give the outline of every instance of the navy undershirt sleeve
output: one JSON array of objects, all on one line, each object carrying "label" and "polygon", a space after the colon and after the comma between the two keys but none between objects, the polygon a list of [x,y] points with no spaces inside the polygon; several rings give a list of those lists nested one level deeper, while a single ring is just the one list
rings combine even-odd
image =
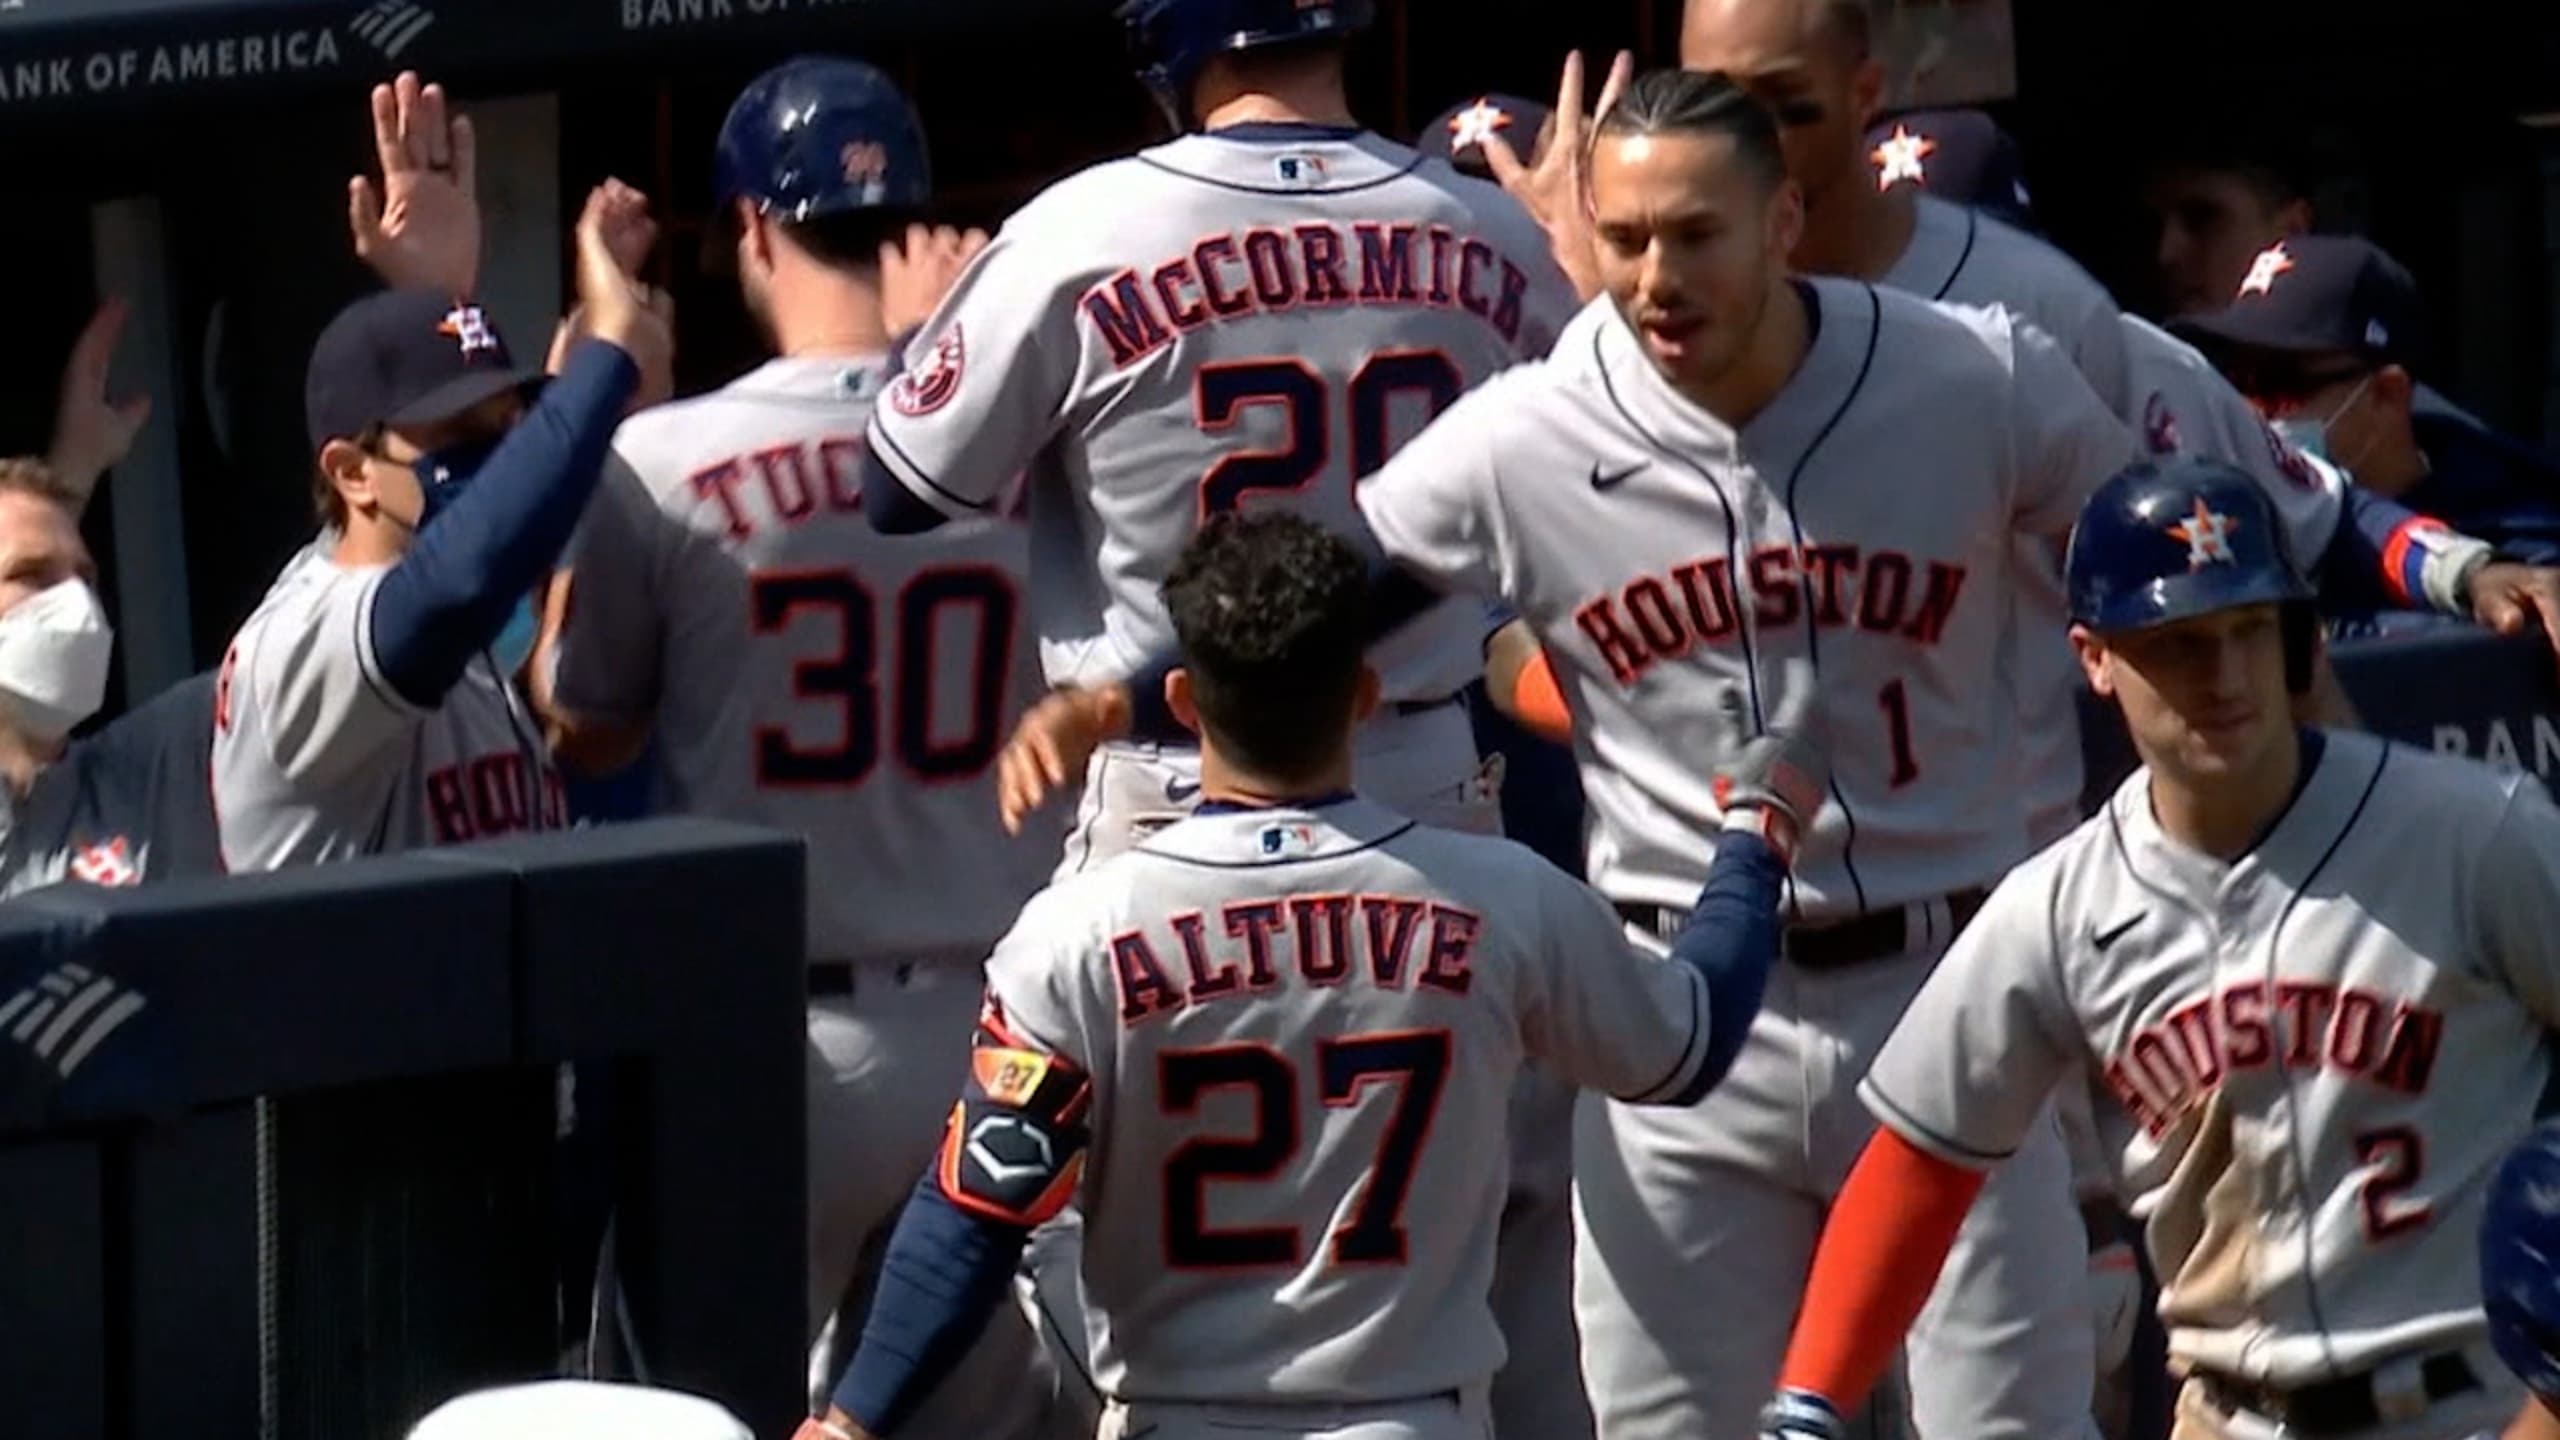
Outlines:
[{"label": "navy undershirt sleeve", "polygon": [[427,709],[440,705],[473,656],[491,646],[536,581],[557,562],[597,486],[607,449],[639,377],[635,362],[618,346],[592,340],[582,343],[451,506],[421,530],[379,586],[371,613],[371,640],[383,676],[405,700]]},{"label": "navy undershirt sleeve", "polygon": [[1709,1040],[1706,1056],[1695,1078],[1668,1103],[1691,1104],[1704,1097],[1726,1075],[1741,1052],[1780,950],[1782,933],[1777,914],[1788,869],[1776,851],[1759,835],[1728,831],[1720,836],[1709,874],[1696,903],[1673,946],[1672,959],[1693,969],[1704,979],[1709,993]]},{"label": "navy undershirt sleeve", "polygon": [[949,517],[917,496],[882,462],[866,449],[861,476],[862,509],[875,532],[885,535],[922,534],[946,523]]},{"label": "navy undershirt sleeve", "polygon": [[884,1257],[858,1351],[833,1395],[833,1403],[873,1435],[888,1436],[948,1376],[1006,1295],[1028,1237],[1028,1230],[964,1212],[946,1197],[930,1171],[917,1184],[895,1228]]},{"label": "navy undershirt sleeve", "polygon": [[2341,520],[2314,570],[2322,609],[2328,613],[2363,614],[2381,610],[2430,608],[2424,596],[2423,567],[2429,552],[2405,539],[2412,527],[2426,523],[2424,517],[2393,500],[2361,486],[2349,485],[2344,490]]}]

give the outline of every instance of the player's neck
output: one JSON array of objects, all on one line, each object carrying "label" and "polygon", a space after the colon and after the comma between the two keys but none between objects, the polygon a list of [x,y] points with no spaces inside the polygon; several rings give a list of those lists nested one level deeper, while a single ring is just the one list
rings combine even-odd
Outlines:
[{"label": "player's neck", "polygon": [[771,325],[777,354],[785,358],[831,358],[884,355],[894,338],[888,333],[878,285],[863,277],[821,270],[799,275],[774,290]]},{"label": "player's neck", "polygon": [[351,513],[331,554],[332,562],[343,567],[362,568],[396,563],[406,551],[411,532],[377,514]]},{"label": "player's neck", "polygon": [[1807,226],[1790,259],[1800,273],[1840,276],[1873,282],[1888,274],[1907,252],[1917,225],[1917,201],[1907,186],[1881,192],[1846,179],[1838,184],[1817,210],[1809,211]]},{"label": "player's neck", "polygon": [[1205,131],[1253,123],[1283,123],[1355,128],[1357,124],[1338,74],[1282,77],[1262,82],[1254,89],[1229,89],[1210,83],[1202,84],[1197,106]]},{"label": "player's neck", "polygon": [[1749,424],[1791,380],[1810,348],[1812,331],[1807,306],[1811,302],[1793,280],[1782,280],[1773,290],[1743,355],[1711,379],[1677,386],[1685,397],[1727,426],[1738,431]]},{"label": "player's neck", "polygon": [[1316,775],[1285,780],[1255,774],[1227,760],[1210,742],[1201,745],[1201,800],[1258,808],[1272,807],[1336,796],[1352,788],[1353,766],[1348,748]]},{"label": "player's neck", "polygon": [[2206,782],[2165,781],[2155,767],[2150,789],[2153,814],[2163,833],[2194,850],[2229,863],[2255,846],[2291,803],[2300,782],[2303,757],[2300,732],[2288,726],[2264,762],[2242,774]]},{"label": "player's neck", "polygon": [[0,785],[5,785],[10,796],[21,800],[27,795],[42,772],[61,757],[67,748],[67,740],[40,742],[17,731],[14,727],[0,723]]}]

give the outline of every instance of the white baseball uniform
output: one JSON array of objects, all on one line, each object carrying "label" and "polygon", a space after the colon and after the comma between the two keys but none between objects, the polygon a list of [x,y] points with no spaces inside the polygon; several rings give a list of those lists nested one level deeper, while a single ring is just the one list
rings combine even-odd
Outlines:
[{"label": "white baseball uniform", "polygon": [[[1075,1189],[1089,1238],[1083,1252],[1106,1434],[1185,1440],[1237,1433],[1395,1440],[1484,1440],[1486,1386],[1506,1352],[1488,1297],[1506,1191],[1504,1152],[1513,1082],[1525,1061],[1635,1103],[1668,1101],[1693,1082],[1705,1057],[1707,989],[1695,971],[1641,954],[1591,891],[1513,842],[1432,828],[1347,795],[1331,802],[1264,809],[1213,806],[1035,898],[988,965],[989,1011],[975,1067],[980,1090],[1027,1094],[1059,1066],[1090,1077],[1090,1140]],[[1003,1116],[964,1108],[948,1143],[961,1147]]]},{"label": "white baseball uniform", "polygon": [[[2173,1363],[2187,1373],[2178,1435],[2272,1440],[2279,1427],[2203,1382],[2204,1374],[2280,1392],[2370,1374],[2379,1399],[2411,1403],[2411,1413],[2354,1433],[2382,1440],[2456,1440],[2513,1414],[2516,1390],[2486,1346],[2473,1247],[2487,1177],[2529,1127],[2549,1070],[2548,1028],[2560,1024],[2560,817],[2534,780],[2348,733],[2332,732],[2290,807],[2250,852],[2227,864],[2165,835],[2153,818],[2147,771],[2128,779],[2101,813],[2004,881],[1928,982],[1875,1061],[1861,1091],[1878,1118],[1907,1140],[1959,1165],[1985,1167],[2017,1145],[2057,1085],[2084,1089],[2158,1268]],[[2461,1355],[2480,1385],[2427,1407],[2406,1393],[2429,1356]]]},{"label": "white baseball uniform", "polygon": [[[874,452],[915,496],[952,516],[984,513],[1027,467],[1034,538],[1033,594],[1046,676],[1053,684],[1117,681],[1175,646],[1159,586],[1200,522],[1217,513],[1278,505],[1327,524],[1368,547],[1353,488],[1468,387],[1546,346],[1575,306],[1541,229],[1501,190],[1372,134],[1295,125],[1244,127],[1188,137],[1070,176],[1011,218],[910,348],[910,366],[872,423]],[[1359,741],[1362,784],[1384,802],[1430,821],[1488,830],[1499,822],[1493,796],[1481,782],[1468,721],[1451,699],[1481,673],[1482,614],[1469,605],[1448,604],[1377,653],[1389,708]],[[1124,848],[1134,833],[1187,812],[1199,786],[1194,752],[1114,745],[1095,758],[1062,874]]]},{"label": "white baseball uniform", "polygon": [[[553,660],[557,700],[570,713],[623,723],[654,721],[654,787],[659,807],[768,825],[806,840],[809,956],[845,982],[831,987],[813,970],[809,1107],[812,1335],[825,1331],[842,1303],[864,1314],[872,1277],[863,1255],[884,1237],[934,1147],[944,1104],[961,1079],[984,958],[1055,857],[1056,831],[1009,838],[996,818],[993,760],[1038,684],[1021,595],[1027,547],[1019,524],[986,518],[913,537],[881,537],[860,513],[861,435],[886,372],[880,358],[778,358],[713,394],[637,413],[619,428],[599,493],[569,553],[572,594]],[[995,1326],[978,1356],[914,1421],[916,1436],[1003,1436],[1031,1423],[1018,1380],[1031,1337],[1019,1324]],[[813,1392],[832,1387],[831,1340],[813,1358]]]},{"label": "white baseball uniform", "polygon": [[39,772],[24,796],[0,788],[0,899],[62,882],[115,887],[219,871],[207,773],[215,676],[200,673],[139,705],[91,736],[73,742],[61,759]]},{"label": "white baseball uniform", "polygon": [[[1997,313],[1958,313],[1860,284],[1822,279],[1800,289],[1820,311],[1811,349],[1785,388],[1738,432],[1674,392],[1610,302],[1596,302],[1567,329],[1550,361],[1502,375],[1458,405],[1361,490],[1361,504],[1389,557],[1443,584],[1512,604],[1539,635],[1569,705],[1591,818],[1594,882],[1635,921],[1686,903],[1700,882],[1700,838],[1721,823],[1710,780],[1729,735],[1718,723],[1725,695],[1740,695],[1760,724],[1790,704],[1783,675],[1808,672],[1834,769],[1834,799],[1811,824],[1796,861],[1790,950],[1732,1076],[1698,1109],[1674,1113],[1586,1103],[1576,1128],[1577,1300],[1586,1369],[1605,1440],[1748,1437],[1775,1377],[1822,1213],[1870,1127],[1849,1088],[1951,934],[1951,918],[2029,848],[2012,777],[2019,708],[2004,672],[2018,532],[2060,542],[2088,494],[2132,456],[2134,442],[2050,339]],[[1912,1388],[1921,1432],[1940,1437],[2074,1436],[2086,1426],[2091,1376],[2081,1234],[2051,1127],[1988,1190],[1915,1343]]]},{"label": "white baseball uniform", "polygon": [[[1353,489],[1462,392],[1522,358],[1543,354],[1577,303],[1540,227],[1502,191],[1370,133],[1296,125],[1239,127],[1184,138],[1067,178],[1013,216],[910,347],[910,366],[873,419],[873,451],[915,496],[952,516],[981,513],[1027,469],[1033,546],[1032,595],[1051,683],[1116,681],[1175,645],[1159,586],[1203,519],[1222,512],[1278,505],[1328,525],[1374,554]],[[1481,674],[1482,611],[1449,602],[1375,652],[1388,703],[1354,742],[1363,792],[1429,823],[1488,832],[1499,828],[1498,762],[1480,762],[1459,692]],[[1535,1157],[1562,1154],[1570,1093],[1534,1076],[1523,1082],[1515,1216],[1505,1233],[1501,1309],[1521,1360],[1497,1386],[1495,1409],[1517,1440],[1566,1440],[1589,1429],[1572,1376],[1564,1174]],[[1129,742],[1105,746],[1091,761],[1059,873],[1072,875],[1188,812],[1200,791],[1196,750]],[[1071,1218],[1034,1239],[1033,1265],[1043,1275],[1073,1276]]]},{"label": "white baseball uniform", "polygon": [[297,555],[232,640],[215,686],[211,785],[223,865],[232,873],[276,869],[564,826],[565,800],[537,723],[511,681],[499,675],[485,654],[474,656],[439,706],[424,709],[396,691],[382,674],[372,648],[371,605],[389,566],[348,567],[320,554]]}]

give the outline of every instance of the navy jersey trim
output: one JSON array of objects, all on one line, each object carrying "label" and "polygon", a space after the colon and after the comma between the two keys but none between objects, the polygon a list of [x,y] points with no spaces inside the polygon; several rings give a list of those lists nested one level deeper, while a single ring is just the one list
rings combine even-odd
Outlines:
[{"label": "navy jersey trim", "polygon": [[1357,125],[1334,125],[1302,121],[1245,121],[1202,132],[1208,138],[1251,144],[1273,144],[1351,141],[1369,132]]},{"label": "navy jersey trim", "polygon": [[1136,847],[1139,853],[1200,868],[1218,870],[1247,870],[1326,862],[1358,855],[1384,846],[1420,827],[1418,821],[1408,820],[1397,828],[1372,840],[1345,849],[1310,855],[1234,861],[1203,859],[1145,845]]},{"label": "navy jersey trim", "polygon": [[1930,1145],[1988,1167],[1999,1164],[2015,1154],[2017,1149],[1988,1151],[1964,1144],[1942,1134],[1934,1127],[1922,1123],[1870,1079],[1862,1085],[1866,1100],[1873,1106],[1889,1112],[1893,1128],[1921,1137]]},{"label": "navy jersey trim", "polygon": [[1963,273],[1977,244],[1980,230],[1980,215],[1975,211],[1966,207],[1967,229],[1964,244],[1954,265],[1932,299],[1936,301],[1944,301]]},{"label": "navy jersey trim", "polygon": [[1691,985],[1690,1033],[1679,1058],[1669,1072],[1651,1086],[1632,1095],[1616,1097],[1626,1103],[1642,1103],[1673,1095],[1695,1082],[1706,1058],[1699,1043],[1708,1030],[1702,1010],[1708,1002],[1707,986],[1703,978],[1695,978]]},{"label": "navy jersey trim", "polygon": [[911,489],[919,485],[954,504],[973,512],[986,512],[994,509],[994,502],[975,501],[946,489],[928,473],[876,421],[868,427],[868,434],[877,442],[873,448],[876,454],[883,449],[898,462],[891,472]]},{"label": "navy jersey trim", "polygon": [[1368,180],[1335,186],[1310,187],[1273,185],[1269,186],[1252,185],[1216,178],[1179,169],[1148,156],[1135,156],[1139,162],[1162,173],[1218,189],[1239,193],[1269,196],[1295,197],[1348,195],[1382,187],[1411,176],[1422,166],[1426,157],[1416,155],[1413,160],[1388,174]]}]

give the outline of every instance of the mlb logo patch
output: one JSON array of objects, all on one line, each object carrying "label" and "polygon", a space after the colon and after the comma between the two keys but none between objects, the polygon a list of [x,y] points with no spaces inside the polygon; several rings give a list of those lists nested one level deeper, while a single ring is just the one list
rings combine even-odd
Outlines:
[{"label": "mlb logo patch", "polygon": [[1312,854],[1316,847],[1316,835],[1311,825],[1293,823],[1268,826],[1261,831],[1259,837],[1259,852],[1264,859],[1295,857]]},{"label": "mlb logo patch", "polygon": [[1323,157],[1310,153],[1281,155],[1275,159],[1276,176],[1282,184],[1312,189],[1322,187],[1329,179],[1328,165]]}]

